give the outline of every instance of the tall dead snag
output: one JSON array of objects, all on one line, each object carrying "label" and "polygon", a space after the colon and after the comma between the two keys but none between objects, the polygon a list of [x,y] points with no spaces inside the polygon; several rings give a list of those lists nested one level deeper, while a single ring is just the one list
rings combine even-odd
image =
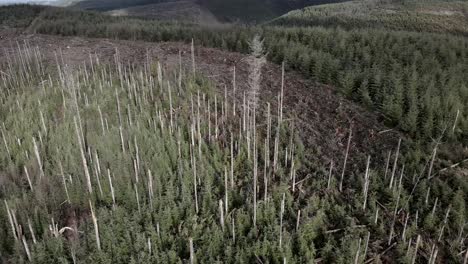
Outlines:
[{"label": "tall dead snag", "polygon": [[363,256],[364,260],[366,259],[368,250],[369,243],[370,239],[370,234],[371,236],[370,230],[367,235],[365,244],[365,248]]},{"label": "tall dead snag", "polygon": [[152,171],[148,169],[148,192],[150,203],[150,207],[152,211],[153,209],[153,201],[154,197],[153,184],[153,177],[151,172]]},{"label": "tall dead snag", "polygon": [[[67,202],[70,204],[71,203],[70,200],[69,194],[66,182],[63,166],[61,161],[59,161],[59,167],[62,178],[62,182],[64,186],[65,193],[67,198]],[[26,168],[25,169],[26,171]]]},{"label": "tall dead snag", "polygon": [[253,158],[254,163],[253,170],[253,197],[254,209],[253,216],[254,226],[256,226],[257,214],[257,189],[258,169],[258,158],[256,142],[256,137],[255,116],[255,111],[253,114],[253,141],[254,141],[253,146]]},{"label": "tall dead snag", "polygon": [[349,135],[346,149],[345,156],[342,173],[339,186],[339,191],[342,192],[343,188],[343,183],[344,177],[346,170],[347,161],[349,153],[352,136],[352,127],[350,127],[349,131]]},{"label": "tall dead snag", "polygon": [[428,264],[435,264],[435,262],[437,258],[438,253],[438,249],[436,245],[437,244],[433,244],[428,262]]},{"label": "tall dead snag", "polygon": [[402,233],[402,241],[405,242],[406,242],[406,232],[409,218],[410,214],[408,213],[406,216],[404,224],[404,227]]},{"label": "tall dead snag", "polygon": [[196,72],[195,56],[194,40],[195,39],[192,39],[191,46],[191,51],[192,67],[192,73],[195,74]]},{"label": "tall dead snag", "polygon": [[38,146],[36,141],[34,137],[33,138],[34,151],[37,161],[40,171],[40,178],[42,178],[44,177],[44,173],[42,161],[40,155]]},{"label": "tall dead snag", "polygon": [[96,241],[98,250],[100,251],[101,250],[101,246],[99,234],[99,229],[96,215],[95,214],[94,209],[93,209],[91,200],[89,200],[89,202],[91,213],[93,223],[95,230]]},{"label": "tall dead snag", "polygon": [[[191,158],[193,175],[194,193],[195,207],[197,215],[199,211],[198,200],[197,181],[197,170],[195,158],[194,151],[192,147],[191,148]],[[192,138],[194,129],[192,125]]]},{"label": "tall dead snag", "polygon": [[134,187],[136,200],[137,204],[138,212],[141,213],[141,208],[139,198],[138,186],[135,182]]},{"label": "tall dead snag", "polygon": [[414,254],[412,258],[411,264],[414,264],[416,261],[418,253],[418,249],[420,244],[421,239],[421,235],[418,235],[417,238],[415,247]]},{"label": "tall dead snag", "polygon": [[450,214],[451,206],[452,205],[450,205],[447,210],[445,216],[443,223],[443,227],[442,225],[439,235],[438,240],[439,243],[441,241],[443,236],[444,230],[447,224],[449,215]]},{"label": "tall dead snag", "polygon": [[400,148],[402,139],[400,137],[398,144],[395,156],[395,158],[392,171],[390,181],[389,188],[390,190],[393,186],[394,179],[397,168],[398,161]]},{"label": "tall dead snag", "polygon": [[225,222],[224,217],[224,211],[222,198],[220,201],[219,199],[219,204],[220,220],[220,224],[223,231],[224,231]]},{"label": "tall dead snag", "polygon": [[334,164],[333,159],[330,163],[329,175],[328,176],[327,189],[330,189],[331,184],[331,180],[333,172],[333,170]]},{"label": "tall dead snag", "polygon": [[366,210],[368,195],[369,183],[370,179],[369,172],[370,161],[371,157],[369,155],[367,162],[365,177],[364,190],[364,198],[363,209]]},{"label": "tall dead snag", "polygon": [[5,204],[8,217],[12,231],[13,237],[16,239],[14,240],[18,240],[18,238],[16,234],[16,230],[15,225],[13,219],[12,213],[10,209],[6,200],[4,200],[4,202]]},{"label": "tall dead snag", "polygon": [[237,88],[236,77],[236,68],[234,65],[233,70],[233,92],[232,96],[233,104],[232,108],[233,112],[233,116],[236,116],[236,92]]},{"label": "tall dead snag", "polygon": [[28,171],[26,167],[27,166],[24,166],[24,170],[28,183],[29,187],[30,185],[30,190],[33,191],[33,188],[30,176]]},{"label": "tall dead snag", "polygon": [[285,209],[285,195],[283,192],[283,198],[281,203],[280,216],[280,223],[279,240],[279,246],[281,249],[282,245],[282,241],[283,223],[283,217]]},{"label": "tall dead snag", "polygon": [[362,240],[360,237],[359,241],[358,248],[356,252],[355,257],[354,264],[358,264],[359,262],[360,256],[361,244]]},{"label": "tall dead snag", "polygon": [[77,122],[76,117],[74,117],[74,121],[77,138],[81,155],[82,164],[86,179],[88,190],[88,191],[91,195],[92,191],[91,179],[87,162],[84,151],[82,140],[80,134],[80,130]]},{"label": "tall dead snag", "polygon": [[235,221],[234,217],[231,217],[231,227],[232,231],[231,229],[232,233],[232,241],[234,244],[236,240],[235,229]]},{"label": "tall dead snag", "polygon": [[430,164],[428,174],[428,179],[431,179],[432,177],[432,173],[435,159],[437,155],[437,153],[439,142],[437,142],[432,153],[431,161]]},{"label": "tall dead snag", "polygon": [[296,231],[298,231],[300,223],[301,214],[301,210],[298,210],[296,224]]},{"label": "tall dead snag", "polygon": [[389,236],[388,245],[390,245],[393,238],[394,233],[394,229],[396,221],[397,215],[400,199],[401,191],[402,187],[401,183],[404,173],[404,166],[401,173],[399,184],[398,187],[398,194],[393,216],[393,220],[391,225],[390,232]]},{"label": "tall dead snag", "polygon": [[113,204],[112,208],[115,209],[116,204],[114,188],[113,187],[111,173],[109,168],[108,167],[107,172],[108,178],[110,190],[111,191],[111,195],[113,203]]},{"label": "tall dead snag", "polygon": [[[10,150],[8,146],[8,144],[6,140],[6,135],[5,137],[4,131],[1,127],[0,129],[0,133],[1,132],[4,145],[7,153],[10,158],[11,158],[11,155]],[[4,127],[4,122],[3,125]]]},{"label": "tall dead snag", "polygon": [[191,264],[195,264],[195,256],[194,252],[193,239],[191,238],[189,239],[190,255],[190,262]]},{"label": "tall dead snag", "polygon": [[227,216],[228,212],[228,208],[229,202],[228,204],[229,199],[228,194],[229,191],[228,186],[228,174],[226,166],[224,168],[224,176],[225,198],[225,213]]},{"label": "tall dead snag", "polygon": [[455,131],[458,121],[460,115],[460,111],[458,108],[457,112],[454,122],[454,124],[452,128],[452,133],[455,133]]},{"label": "tall dead snag", "polygon": [[267,139],[265,139],[265,143],[264,148],[265,148],[264,161],[264,201],[267,201],[268,193],[268,171],[268,161],[269,157],[268,150],[269,146],[268,145]]},{"label": "tall dead snag", "polygon": [[27,257],[30,262],[32,261],[32,259],[28,244],[27,243],[25,236],[22,236],[22,241]]},{"label": "tall dead snag", "polygon": [[33,238],[33,243],[36,244],[37,244],[37,240],[35,235],[34,230],[32,226],[32,224],[30,219],[28,216],[28,227],[31,234],[32,240]]}]

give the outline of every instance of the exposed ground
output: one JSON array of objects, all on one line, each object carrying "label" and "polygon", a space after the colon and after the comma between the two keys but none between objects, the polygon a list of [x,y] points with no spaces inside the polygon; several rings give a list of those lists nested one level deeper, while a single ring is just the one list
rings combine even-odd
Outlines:
[{"label": "exposed ground", "polygon": [[[350,158],[360,160],[367,155],[372,155],[377,163],[391,149],[396,147],[398,133],[385,127],[379,120],[378,116],[360,107],[338,95],[334,88],[305,80],[297,73],[287,71],[285,81],[285,112],[288,117],[295,119],[294,123],[307,149],[308,160],[314,160],[326,165],[332,160],[338,161],[343,158],[346,147],[348,129],[352,124],[353,130],[353,137]],[[76,37],[63,37],[43,35],[25,35],[6,30],[0,30],[0,47],[0,60],[5,59],[5,55],[17,51],[19,43],[27,42],[32,47],[38,46],[45,57],[46,62],[52,70],[56,62],[55,53],[59,54],[61,50],[65,62],[72,66],[76,67],[89,61],[90,54],[97,54],[101,62],[113,62],[115,53],[117,49],[123,62],[139,64],[149,55],[154,61],[159,60],[168,68],[178,67],[179,50],[182,54],[183,64],[188,68],[190,64],[190,46],[182,43],[157,43],[122,41],[103,39],[87,39]],[[223,94],[226,86],[229,94],[233,92],[232,86],[233,66],[237,67],[237,98],[242,98],[243,91],[248,90],[248,57],[238,53],[227,52],[215,49],[196,47],[196,59],[197,69],[213,81]],[[260,101],[269,101],[275,114],[277,96],[281,86],[281,67],[271,63],[267,63],[264,68],[262,85],[260,95]],[[352,162],[353,166],[366,165],[359,162]]]}]

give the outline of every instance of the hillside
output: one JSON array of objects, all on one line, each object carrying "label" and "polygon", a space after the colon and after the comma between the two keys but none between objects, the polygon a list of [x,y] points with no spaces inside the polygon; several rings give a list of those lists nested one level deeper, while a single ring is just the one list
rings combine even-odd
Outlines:
[{"label": "hillside", "polygon": [[[221,0],[189,0],[194,5],[198,5],[197,9],[211,12],[219,21],[226,22],[260,22],[272,19],[294,9],[301,8],[305,6],[335,2],[340,2],[340,0]],[[169,13],[174,14],[174,19],[180,18],[186,8],[185,6],[187,1],[165,0],[85,0],[76,2],[72,5],[78,8],[90,10],[107,11],[122,9],[126,10],[130,8],[131,15],[146,16],[148,12],[144,12],[144,6],[159,4],[164,4],[171,3],[169,9],[171,10],[164,10],[164,5],[158,6],[157,10],[165,13],[165,19]],[[174,11],[178,9],[182,9],[182,14]],[[154,15],[150,15],[152,18],[157,17]],[[142,6],[139,8],[136,6]]]},{"label": "hillside", "polygon": [[181,22],[198,24],[208,26],[215,26],[220,23],[216,17],[211,12],[199,5],[194,1],[189,1],[186,0],[182,1],[177,1],[161,3],[157,4],[141,5],[120,9],[118,9],[106,12],[112,16],[137,16],[152,19],[175,21]]},{"label": "hillside", "polygon": [[439,1],[435,0],[431,1],[395,0],[391,1],[371,0],[364,0],[317,6],[292,11],[273,21],[273,24],[279,25],[298,26],[315,26],[340,27],[348,29],[359,28],[384,28],[394,30],[402,30],[432,32],[445,33],[449,32],[457,34],[468,35],[468,2],[464,1]]},{"label": "hillside", "polygon": [[[348,30],[340,26],[295,27],[268,25],[258,26],[236,25],[212,27],[131,16],[110,16],[102,12],[20,5],[0,8],[0,228],[0,263],[12,264],[21,263],[192,263],[396,263],[421,264],[463,263],[468,261],[468,39],[455,33],[435,34],[431,31],[389,30],[384,27],[358,27]],[[118,9],[121,13],[136,8],[159,8],[159,3]],[[190,1],[186,8],[195,8]]]}]

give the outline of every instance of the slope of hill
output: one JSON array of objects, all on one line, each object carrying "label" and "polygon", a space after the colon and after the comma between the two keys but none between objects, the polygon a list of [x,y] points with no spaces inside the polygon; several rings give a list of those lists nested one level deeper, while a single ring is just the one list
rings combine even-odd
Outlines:
[{"label": "slope of hill", "polygon": [[[444,237],[437,245],[439,258],[457,264],[464,246],[457,237],[466,220],[465,198],[467,187],[463,173],[411,180],[412,171],[406,159],[406,148],[402,146],[400,157],[396,148],[398,133],[374,133],[386,128],[376,121],[376,116],[339,97],[333,88],[305,82],[296,74],[286,73],[285,120],[279,123],[275,104],[281,88],[281,67],[268,63],[265,67],[260,98],[262,109],[254,119],[242,102],[242,94],[248,90],[249,61],[243,55],[196,47],[195,68],[200,75],[192,76],[190,45],[145,43],[140,42],[34,35],[17,35],[1,39],[0,90],[1,147],[0,160],[2,206],[0,210],[0,262],[5,263],[52,263],[73,259],[87,263],[122,263],[187,262],[212,263],[219,259],[227,263],[254,263],[258,258],[264,263],[305,263],[313,259],[334,263],[352,263],[356,260],[389,263],[394,258],[406,262],[414,258],[424,264],[438,236]],[[388,152],[394,163],[393,173],[387,173],[380,157]],[[351,143],[348,167],[342,167],[348,135]],[[369,154],[373,152],[369,174],[361,170]],[[233,85],[233,65],[237,67],[237,91]],[[272,116],[270,120],[266,103],[270,103]],[[242,130],[242,121],[245,116],[247,129]],[[179,54],[182,54],[182,71],[179,67]],[[443,221],[445,215],[450,215],[450,221]],[[352,133],[348,134],[348,126],[353,125]],[[429,189],[431,196],[424,200]]]},{"label": "slope of hill", "polygon": [[217,25],[219,22],[215,16],[211,12],[199,5],[195,1],[185,0],[180,1],[174,1],[156,4],[141,5],[109,11],[106,13],[115,16],[135,16],[144,17],[152,19],[165,20],[172,20],[182,22],[198,24],[209,26]]},{"label": "slope of hill", "polygon": [[[209,11],[217,17],[221,22],[259,22],[269,20],[281,15],[291,10],[307,6],[327,3],[340,2],[344,0],[221,0],[190,0],[194,4],[199,5],[201,9]],[[103,11],[109,11],[119,9],[133,8],[132,15],[139,15],[144,16],[148,13],[141,8],[133,9],[137,6],[141,6],[165,3],[172,3],[172,5],[167,13],[171,13],[175,14],[175,18],[180,18],[182,14],[174,12],[177,8],[178,3],[187,1],[165,0],[85,0],[77,2],[72,6],[84,9]],[[180,9],[185,9],[184,3],[181,3]],[[158,10],[164,12],[161,5]]]},{"label": "slope of hill", "polygon": [[[0,263],[218,263],[429,263],[461,263],[467,258],[468,126],[468,39],[454,35],[372,29],[347,30],[321,27],[233,27],[210,28],[130,17],[111,17],[100,13],[57,8],[27,13],[21,7],[0,8],[0,25],[12,26],[18,18],[18,31],[0,30],[0,198]],[[248,53],[258,33],[264,37],[265,52],[270,60],[258,71],[259,52],[251,55],[222,51],[233,50]],[[260,89],[251,91],[255,79]],[[258,104],[250,103],[256,94]],[[287,70],[283,79],[282,62]]]},{"label": "slope of hill", "polygon": [[315,26],[319,25],[326,26],[340,27],[349,29],[366,27],[377,28],[385,28],[395,30],[405,30],[446,33],[447,32],[466,35],[468,34],[468,2],[464,1],[443,1],[431,0],[427,1],[399,0],[388,1],[374,0],[365,0],[309,7],[299,10],[294,10],[272,22],[278,25]]}]

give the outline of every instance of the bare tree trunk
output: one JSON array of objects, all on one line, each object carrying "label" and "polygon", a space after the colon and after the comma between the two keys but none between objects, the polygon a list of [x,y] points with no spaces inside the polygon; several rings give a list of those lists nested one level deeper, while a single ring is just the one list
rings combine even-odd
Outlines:
[{"label": "bare tree trunk", "polygon": [[280,225],[279,246],[281,249],[282,245],[282,240],[283,224],[283,216],[285,209],[285,194],[283,194],[283,198],[281,203],[280,218]]},{"label": "bare tree trunk", "polygon": [[220,220],[220,224],[223,231],[224,231],[225,222],[224,218],[224,214],[223,201],[221,200],[219,200],[219,204]]},{"label": "bare tree trunk", "polygon": [[428,174],[428,179],[431,179],[432,177],[432,172],[435,159],[437,154],[438,146],[439,143],[436,143],[436,146],[434,147],[433,154],[431,160],[429,169]]},{"label": "bare tree trunk", "polygon": [[31,221],[28,217],[28,227],[31,234],[32,240],[33,238],[33,243],[36,244],[37,242],[36,238],[31,222]]},{"label": "bare tree trunk", "polygon": [[229,192],[228,185],[228,176],[227,169],[225,166],[224,171],[224,177],[225,193],[225,213],[227,216],[228,212],[228,199],[229,201],[228,192]]},{"label": "bare tree trunk", "polygon": [[395,174],[397,169],[397,165],[398,161],[400,148],[402,139],[400,138],[398,143],[397,150],[395,156],[395,158],[392,172],[389,187],[389,189],[391,189],[393,185],[394,179]]},{"label": "bare tree trunk", "polygon": [[114,210],[116,205],[115,198],[115,194],[112,182],[112,179],[110,169],[107,169],[108,178],[111,194],[112,199],[113,203],[113,208]]},{"label": "bare tree trunk", "polygon": [[299,227],[301,214],[301,210],[298,210],[296,224],[296,232],[298,231]]},{"label": "bare tree trunk", "polygon": [[195,74],[196,72],[195,56],[195,50],[194,43],[194,39],[192,39],[191,46],[191,50],[192,66],[192,73]]},{"label": "bare tree trunk", "polygon": [[28,183],[28,184],[30,187],[31,191],[33,191],[33,188],[30,176],[28,171],[26,167],[27,166],[24,166],[24,170]]},{"label": "bare tree trunk", "polygon": [[30,262],[32,261],[32,259],[31,254],[26,240],[25,236],[22,237],[22,241],[27,257]]},{"label": "bare tree trunk", "polygon": [[18,237],[17,237],[15,225],[13,219],[12,213],[10,209],[6,200],[4,200],[8,217],[12,231],[13,237],[16,239],[14,240],[18,240]]},{"label": "bare tree trunk", "polygon": [[418,250],[421,238],[421,235],[418,235],[417,238],[415,247],[415,251],[412,259],[411,264],[414,264],[416,261],[418,253]]},{"label": "bare tree trunk", "polygon": [[370,161],[371,157],[369,155],[367,162],[365,177],[364,192],[364,198],[363,209],[366,210],[368,195],[369,183],[370,179],[369,172]]},{"label": "bare tree trunk", "polygon": [[355,255],[355,257],[354,264],[358,264],[359,262],[360,254],[361,244],[361,240],[362,240],[360,237],[359,242],[358,248]]},{"label": "bare tree trunk", "polygon": [[59,166],[62,178],[63,185],[64,185],[65,192],[67,199],[67,201],[70,205],[70,199],[68,190],[67,186],[64,172],[63,168],[62,163],[63,162],[59,161]]},{"label": "bare tree trunk", "polygon": [[349,153],[350,146],[352,137],[352,128],[350,128],[349,131],[349,136],[346,150],[344,162],[343,167],[343,169],[339,186],[339,191],[342,192],[343,188],[343,183],[344,177],[346,170],[347,161]]},{"label": "bare tree trunk", "polygon": [[75,117],[74,116],[74,120],[77,137],[78,142],[81,155],[82,164],[86,179],[89,193],[92,194],[92,189],[91,180],[90,176],[87,162],[84,151],[81,137],[80,136],[79,128]]},{"label": "bare tree trunk", "polygon": [[95,229],[95,233],[96,239],[97,247],[99,251],[101,250],[101,246],[99,234],[99,229],[98,225],[97,218],[93,209],[92,204],[90,199],[89,201],[90,209],[91,211],[93,224]]},{"label": "bare tree trunk", "polygon": [[[40,155],[38,146],[36,141],[34,137],[33,136],[33,140],[34,150],[37,161],[40,171],[40,178],[42,179],[44,177],[44,173],[42,161]],[[80,144],[81,146],[81,142],[80,140]]]},{"label": "bare tree trunk", "polygon": [[450,212],[451,208],[451,206],[449,206],[446,212],[445,217],[443,222],[443,226],[441,228],[440,233],[438,238],[438,242],[441,242],[443,236],[444,230],[446,226]]},{"label": "bare tree trunk", "polygon": [[328,178],[327,189],[330,189],[331,184],[331,180],[333,172],[334,164],[333,159],[330,164],[330,166]]},{"label": "bare tree trunk", "polygon": [[195,264],[195,256],[193,243],[193,239],[191,238],[189,239],[190,255],[190,262],[191,264]]}]

